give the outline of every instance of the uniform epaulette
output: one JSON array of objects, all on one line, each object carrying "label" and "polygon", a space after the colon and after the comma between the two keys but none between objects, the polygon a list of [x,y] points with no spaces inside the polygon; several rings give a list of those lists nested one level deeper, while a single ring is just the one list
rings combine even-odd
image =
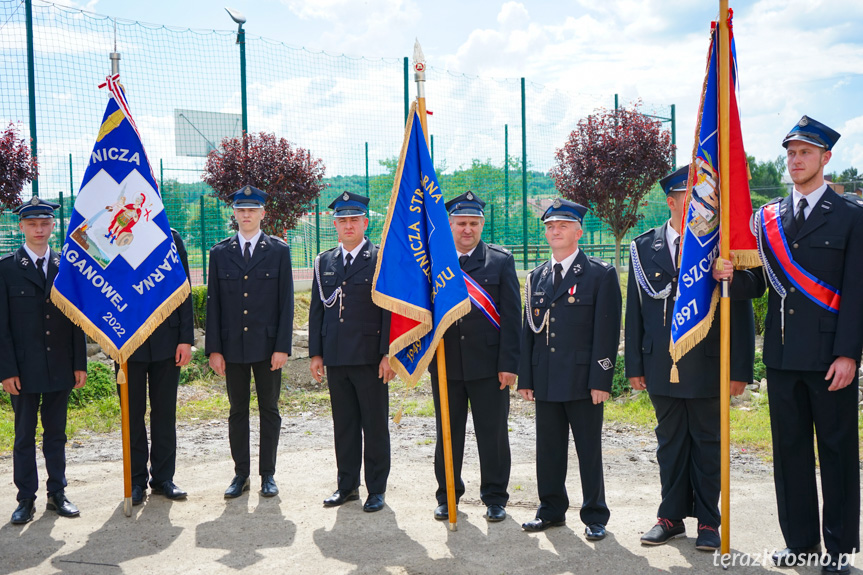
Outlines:
[{"label": "uniform epaulette", "polygon": [[282,244],[284,245],[288,245],[286,241],[280,237],[272,235],[269,237],[277,242]]},{"label": "uniform epaulette", "polygon": [[545,261],[538,265],[529,272],[531,274],[541,268],[548,263],[548,260]]},{"label": "uniform epaulette", "polygon": [[233,240],[235,236],[229,236],[229,237],[222,240],[216,243],[215,245],[219,245],[226,244]]},{"label": "uniform epaulette", "polygon": [[863,198],[854,193],[850,192],[847,192],[841,195],[848,203],[856,207],[863,207]]},{"label": "uniform epaulette", "polygon": [[763,205],[768,205],[781,202],[781,201],[785,198],[780,196],[772,199]]},{"label": "uniform epaulette", "polygon": [[495,251],[500,252],[506,255],[511,255],[511,251],[503,247],[496,244],[487,243],[486,245],[491,249]]},{"label": "uniform epaulette", "polygon": [[0,261],[7,259],[13,256],[15,252],[10,252],[0,257]]},{"label": "uniform epaulette", "polygon": [[636,240],[647,236],[655,231],[655,228],[651,228],[639,235],[634,238],[634,240]]},{"label": "uniform epaulette", "polygon": [[610,265],[612,265],[598,257],[594,256],[588,256],[588,259],[592,261],[605,267],[610,267]]}]

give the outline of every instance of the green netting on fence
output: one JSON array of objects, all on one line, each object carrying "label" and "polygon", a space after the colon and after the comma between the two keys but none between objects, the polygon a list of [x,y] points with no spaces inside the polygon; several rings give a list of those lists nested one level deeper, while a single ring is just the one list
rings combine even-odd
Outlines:
[{"label": "green netting on fence", "polygon": [[[96,88],[110,71],[109,53],[116,49],[121,54],[120,73],[171,222],[185,240],[195,283],[206,282],[207,249],[231,234],[230,212],[200,179],[206,153],[217,147],[223,137],[241,135],[240,53],[236,32],[182,29],[114,19],[35,0],[32,4],[37,149],[40,167],[39,195],[63,203],[54,245],[59,246],[107,101],[107,93]],[[249,132],[271,131],[324,159],[329,187],[295,229],[286,232],[298,278],[309,278],[314,255],[338,242],[327,205],[343,189],[371,196],[370,238],[379,241],[403,134],[407,100],[416,92],[404,58],[364,59],[315,52],[247,34],[245,42]],[[556,193],[548,174],[554,155],[579,120],[599,107],[615,107],[615,95],[569,94],[518,79],[496,79],[458,75],[431,66],[427,71],[426,90],[433,158],[447,199],[472,189],[488,202],[484,238],[514,250],[520,268],[532,267],[547,256],[539,215]],[[0,0],[0,128],[15,122],[24,137],[30,137],[26,12],[23,0]],[[600,221],[588,215],[582,244],[589,253],[611,260],[614,239]],[[669,215],[660,193],[650,196],[643,221],[626,239],[662,222]],[[16,219],[8,212],[0,215],[0,252],[6,252],[21,242]],[[642,111],[668,120],[665,125],[673,130],[671,107],[645,104]]]}]

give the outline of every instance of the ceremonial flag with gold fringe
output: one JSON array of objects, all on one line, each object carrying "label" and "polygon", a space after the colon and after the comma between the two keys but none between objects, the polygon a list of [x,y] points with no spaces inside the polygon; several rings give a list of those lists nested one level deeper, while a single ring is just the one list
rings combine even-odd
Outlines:
[{"label": "ceremonial flag with gold fringe", "polygon": [[[678,289],[671,328],[670,350],[672,359],[675,363],[706,336],[712,323],[719,296],[717,283],[712,276],[712,265],[719,252],[720,226],[719,207],[719,186],[727,184],[719,181],[719,72],[717,46],[718,26],[713,22],[707,68],[696,131],[697,137],[690,166],[679,268]],[[737,99],[737,59],[729,18],[729,30],[731,51],[730,130],[729,144],[730,150],[729,185],[730,246],[734,254],[735,268],[746,268],[760,265],[757,253],[756,239],[751,230],[752,208],[748,182],[748,166],[744,152]],[[671,381],[677,380],[675,364],[672,368]]]},{"label": "ceremonial flag with gold fringe", "polygon": [[392,312],[389,350],[391,366],[397,374],[411,385],[415,385],[433,357],[438,343],[449,326],[470,311],[470,302],[465,282],[461,273],[442,193],[439,187],[415,104],[411,108],[383,231],[372,293],[373,301],[379,306]]},{"label": "ceremonial flag with gold fringe", "polygon": [[190,286],[175,246],[156,182],[118,75],[107,77],[105,85],[111,96],[71,215],[58,272],[51,294],[51,301],[100,345],[105,353],[122,364],[186,298],[190,292]]}]

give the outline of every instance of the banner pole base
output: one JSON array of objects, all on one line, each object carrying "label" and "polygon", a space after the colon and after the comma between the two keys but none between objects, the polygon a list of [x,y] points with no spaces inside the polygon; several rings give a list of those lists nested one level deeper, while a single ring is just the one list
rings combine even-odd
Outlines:
[{"label": "banner pole base", "polygon": [[123,510],[126,517],[131,517],[132,513],[132,497],[125,497],[123,503]]}]

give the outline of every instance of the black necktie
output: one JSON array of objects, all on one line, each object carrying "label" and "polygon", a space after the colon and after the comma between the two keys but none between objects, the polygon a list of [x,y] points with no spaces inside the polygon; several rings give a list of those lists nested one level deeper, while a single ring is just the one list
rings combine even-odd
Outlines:
[{"label": "black necktie", "polygon": [[804,224],[806,219],[805,214],[805,208],[808,207],[808,202],[806,198],[801,198],[797,206],[797,212],[795,218],[795,222],[796,232],[794,233],[799,233],[802,228]]},{"label": "black necktie", "polygon": [[352,262],[353,258],[353,256],[349,253],[348,253],[345,258],[345,260],[344,267],[346,271],[350,266]]},{"label": "black necktie", "polygon": [[251,242],[246,241],[248,242],[245,242],[244,251],[243,255],[245,263],[248,264],[250,260],[251,256],[251,249],[250,251]]},{"label": "black necktie", "polygon": [[675,247],[674,252],[673,264],[676,270],[679,266],[680,246],[680,241],[681,239],[679,235],[674,242]]},{"label": "black necktie", "polygon": [[459,258],[460,267],[463,268],[469,257],[468,255],[461,255]]},{"label": "black necktie", "polygon": [[36,266],[39,272],[40,276],[43,280],[44,281],[46,280],[46,276],[43,265],[44,267],[45,258],[38,258],[36,262]]},{"label": "black necktie", "polygon": [[562,275],[563,265],[557,262],[554,266],[554,272],[553,285],[555,292],[562,281],[563,273]]}]

